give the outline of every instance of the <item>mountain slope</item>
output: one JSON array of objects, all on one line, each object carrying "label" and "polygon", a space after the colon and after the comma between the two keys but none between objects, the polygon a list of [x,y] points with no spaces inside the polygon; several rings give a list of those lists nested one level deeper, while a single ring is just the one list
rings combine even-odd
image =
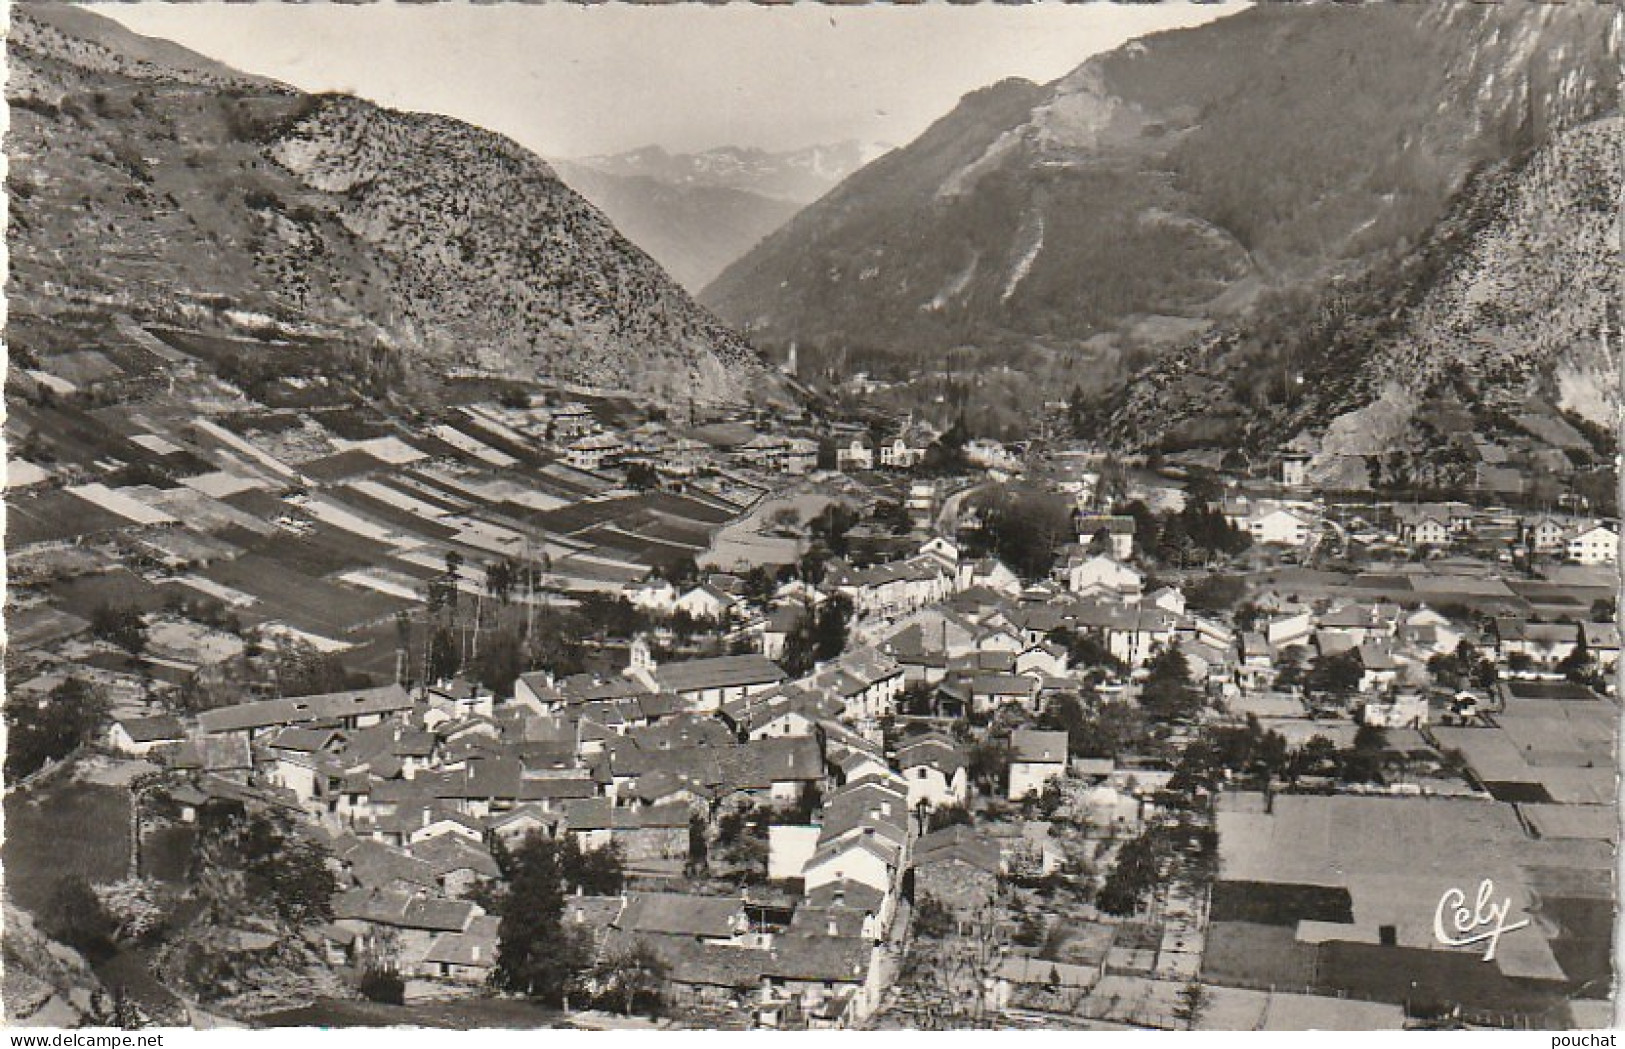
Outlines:
[{"label": "mountain slope", "polygon": [[1273,302],[1243,324],[1227,327],[1136,375],[1106,398],[1098,432],[1126,445],[1150,448],[1242,444],[1267,454],[1301,432],[1320,439],[1321,457],[1438,451],[1424,447],[1429,411],[1443,401],[1468,412],[1476,432],[1493,437],[1517,417],[1546,404],[1598,427],[1612,429],[1620,401],[1619,210],[1625,195],[1625,159],[1619,150],[1625,125],[1617,115],[1561,132],[1541,148],[1485,171],[1466,186],[1446,215],[1415,249],[1393,265],[1328,293]]},{"label": "mountain slope", "polygon": [[684,288],[695,294],[734,261],[788,220],[801,208],[799,204],[733,188],[701,185],[673,185],[648,175],[615,175],[557,160],[550,162],[558,176],[613,221],[617,229],[657,260]]},{"label": "mountain slope", "polygon": [[166,315],[237,316],[387,343],[426,367],[473,364],[512,375],[577,381],[622,388],[671,403],[744,401],[761,382],[761,361],[740,337],[694,303],[671,279],[537,158],[508,140],[449,118],[392,112],[348,96],[307,96],[263,80],[237,78],[209,61],[139,37],[88,12],[15,7],[11,34],[12,270],[14,308],[40,313],[87,304]]},{"label": "mountain slope", "polygon": [[1318,283],[1408,250],[1441,216],[1472,171],[1546,141],[1552,131],[1596,117],[1615,106],[1617,32],[1604,5],[1262,5],[1198,28],[1156,35],[1097,57],[1050,86],[1008,81],[969,96],[918,140],[861,170],[723,273],[700,298],[766,345],[790,342],[837,351],[869,370],[901,357],[927,363],[953,348],[1067,356],[1097,382],[1246,309],[1267,289]]}]

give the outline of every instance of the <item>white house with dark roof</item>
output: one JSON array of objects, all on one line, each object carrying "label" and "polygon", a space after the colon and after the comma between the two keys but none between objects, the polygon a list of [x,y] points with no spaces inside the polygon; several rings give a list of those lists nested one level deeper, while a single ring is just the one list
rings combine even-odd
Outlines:
[{"label": "white house with dark roof", "polygon": [[179,719],[168,715],[148,717],[127,717],[115,719],[108,730],[108,743],[111,748],[121,753],[143,756],[162,746],[181,744],[186,738],[185,729]]},{"label": "white house with dark roof", "polygon": [[757,652],[698,659],[659,665],[648,657],[628,668],[627,674],[653,691],[671,693],[681,698],[690,711],[716,711],[725,703],[766,692],[788,679],[785,670]]},{"label": "white house with dark roof", "polygon": [[686,613],[696,618],[720,621],[728,617],[738,603],[738,599],[722,591],[710,583],[702,583],[690,589],[678,598],[674,606],[674,611]]},{"label": "white house with dark roof", "polygon": [[234,733],[251,737],[277,728],[319,721],[330,721],[347,728],[363,728],[378,724],[388,717],[410,711],[414,706],[413,700],[399,684],[390,684],[382,687],[311,696],[250,702],[205,711],[198,715],[198,723],[203,732],[210,735]]},{"label": "white house with dark roof", "polygon": [[1568,534],[1565,544],[1566,553],[1570,560],[1583,565],[1611,565],[1618,562],[1619,533],[1616,527],[1606,524],[1598,523],[1588,526],[1582,526]]},{"label": "white house with dark roof", "polygon": [[1068,734],[1063,731],[1045,731],[1026,729],[1019,729],[1011,733],[1008,796],[1010,800],[1019,800],[1031,793],[1041,793],[1049,780],[1065,778],[1068,758]]},{"label": "white house with dark roof", "polygon": [[907,785],[909,808],[925,803],[932,807],[964,804],[969,795],[968,761],[962,747],[941,733],[930,732],[923,735],[906,739],[899,744],[897,750],[897,763]]},{"label": "white house with dark roof", "polygon": [[858,434],[837,445],[836,452],[837,469],[842,471],[859,470],[872,470],[875,465],[875,455],[873,443],[866,435]]}]

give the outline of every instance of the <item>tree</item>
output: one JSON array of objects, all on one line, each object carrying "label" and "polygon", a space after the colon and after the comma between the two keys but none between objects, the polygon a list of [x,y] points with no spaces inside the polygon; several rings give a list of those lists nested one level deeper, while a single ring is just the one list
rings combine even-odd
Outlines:
[{"label": "tree", "polygon": [[1074,537],[1071,512],[1067,501],[1056,493],[1028,486],[1006,485],[992,490],[980,500],[981,530],[998,557],[1026,580],[1038,580],[1048,577],[1060,545]]},{"label": "tree", "polygon": [[215,881],[214,902],[223,912],[247,909],[256,913],[270,913],[295,929],[333,919],[331,900],[339,888],[326,847],[319,842],[293,829],[285,816],[265,811],[248,811],[238,802],[212,801],[200,806],[191,859],[191,876],[194,881]]},{"label": "tree", "polygon": [[800,616],[795,627],[786,638],[785,647],[779,661],[792,676],[802,676],[810,672],[816,663],[836,659],[844,651],[852,608],[850,600],[843,595],[837,594],[827,599],[816,611]]},{"label": "tree", "polygon": [[405,982],[398,970],[393,967],[368,967],[362,972],[357,988],[364,997],[371,1001],[387,1004],[405,1005]]},{"label": "tree", "polygon": [[819,608],[815,620],[813,639],[814,658],[822,662],[832,660],[840,656],[846,646],[847,628],[852,612],[851,602],[844,594],[831,595]]},{"label": "tree", "polygon": [[1316,656],[1306,678],[1306,685],[1310,691],[1344,697],[1352,695],[1358,690],[1364,675],[1364,666],[1356,649],[1343,652]]},{"label": "tree", "polygon": [[1380,728],[1362,724],[1357,730],[1351,747],[1340,752],[1338,776],[1345,782],[1383,782],[1382,768],[1383,752],[1387,745],[1386,733]]},{"label": "tree", "polygon": [[654,1015],[662,1006],[662,994],[667,968],[662,958],[647,943],[638,942],[609,951],[593,968],[592,977],[600,998],[619,1005],[623,1014],[630,1016],[640,1005]]},{"label": "tree", "polygon": [[1141,690],[1140,699],[1141,706],[1152,720],[1163,722],[1190,722],[1202,708],[1203,696],[1191,684],[1188,660],[1177,647],[1169,646],[1158,650],[1148,665],[1148,675]]},{"label": "tree", "polygon": [[1097,897],[1098,906],[1107,913],[1125,917],[1137,913],[1143,900],[1159,883],[1157,867],[1157,850],[1153,832],[1149,830],[1120,847],[1113,869],[1107,876]]},{"label": "tree", "polygon": [[1005,741],[992,738],[983,738],[972,745],[967,760],[967,771],[969,779],[984,793],[1004,793],[1008,772],[1008,750]]},{"label": "tree", "polygon": [[51,761],[62,760],[78,746],[94,737],[107,714],[108,704],[101,692],[80,678],[70,677],[53,688],[43,700],[28,693],[15,691],[6,697],[4,706],[8,735],[4,767],[6,777],[13,782],[33,773]]},{"label": "tree", "polygon": [[1039,947],[1044,941],[1046,933],[1046,927],[1042,916],[1035,913],[1028,913],[1018,926],[1017,930],[1012,936],[1012,941],[1017,945],[1030,948]]},{"label": "tree", "polygon": [[697,813],[691,813],[689,822],[688,853],[685,866],[685,874],[691,877],[705,877],[709,872],[709,851],[707,835],[708,825],[704,817]]},{"label": "tree", "polygon": [[69,874],[57,880],[42,916],[41,927],[51,938],[74,948],[93,960],[112,953],[117,924],[115,918],[107,913],[88,880],[80,874]]},{"label": "tree", "polygon": [[125,650],[132,659],[137,659],[145,649],[147,642],[147,631],[145,621],[139,609],[132,607],[115,607],[103,602],[92,610],[90,624],[93,635]]},{"label": "tree", "polygon": [[621,892],[625,879],[623,854],[618,842],[600,848],[582,849],[574,835],[565,835],[560,850],[560,869],[566,887],[589,895],[612,896]]},{"label": "tree", "polygon": [[1238,577],[1224,574],[1213,574],[1186,585],[1183,592],[1191,608],[1212,612],[1222,612],[1233,608],[1248,591],[1245,582]]},{"label": "tree", "polygon": [[1074,631],[1066,627],[1060,627],[1050,632],[1046,639],[1067,648],[1069,661],[1074,667],[1101,668],[1119,676],[1126,675],[1129,669],[1125,663],[1111,652],[1108,646],[1092,633]]},{"label": "tree", "polygon": [[1178,1003],[1174,1014],[1177,1019],[1186,1024],[1188,1029],[1195,1030],[1201,1018],[1206,1012],[1209,999],[1208,992],[1200,982],[1192,981],[1179,992]]},{"label": "tree", "polygon": [[474,662],[473,671],[478,681],[498,696],[507,696],[511,694],[515,681],[525,669],[524,645],[516,631],[504,628],[497,631],[484,641]]},{"label": "tree", "polygon": [[497,962],[491,978],[498,988],[531,996],[550,1004],[562,1005],[577,975],[586,969],[588,946],[578,932],[563,925],[564,883],[560,844],[532,833],[505,856],[508,886],[499,915]]},{"label": "tree", "polygon": [[487,594],[506,606],[509,600],[512,590],[517,580],[517,567],[511,560],[505,558],[485,563],[485,587]]},{"label": "tree", "polygon": [[1292,753],[1288,763],[1288,776],[1293,779],[1303,775],[1326,775],[1336,770],[1338,762],[1338,753],[1335,744],[1325,736],[1314,735],[1304,745]]},{"label": "tree", "polygon": [[626,478],[627,486],[641,492],[659,487],[659,479],[658,474],[654,466],[648,463],[639,461],[628,464],[626,468]]},{"label": "tree", "polygon": [[428,656],[428,677],[431,682],[451,679],[457,675],[462,665],[462,654],[458,640],[452,629],[446,626],[438,626],[430,637]]},{"label": "tree", "polygon": [[275,672],[278,688],[284,697],[329,694],[369,683],[367,677],[353,675],[336,654],[319,650],[308,642],[298,639],[281,639],[277,642]]},{"label": "tree", "polygon": [[1592,686],[1603,683],[1601,673],[1586,644],[1583,631],[1579,631],[1575,645],[1565,657],[1556,664],[1555,670],[1563,675],[1570,682],[1588,686]]}]

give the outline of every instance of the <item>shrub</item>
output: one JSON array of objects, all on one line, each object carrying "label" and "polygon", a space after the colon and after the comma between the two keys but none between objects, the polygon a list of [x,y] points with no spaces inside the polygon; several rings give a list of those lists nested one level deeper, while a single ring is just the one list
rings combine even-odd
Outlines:
[{"label": "shrub", "polygon": [[393,967],[371,967],[363,972],[358,985],[359,992],[370,1001],[396,1005],[404,1005],[405,981]]},{"label": "shrub", "polygon": [[89,957],[101,957],[112,953],[112,941],[117,929],[117,921],[106,912],[90,883],[81,875],[68,875],[57,882],[42,918],[42,928],[52,938],[78,950]]}]

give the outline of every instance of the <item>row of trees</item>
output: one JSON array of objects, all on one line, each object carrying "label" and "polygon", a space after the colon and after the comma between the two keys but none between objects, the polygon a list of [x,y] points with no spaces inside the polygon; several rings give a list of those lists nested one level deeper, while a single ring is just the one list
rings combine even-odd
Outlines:
[{"label": "row of trees", "polygon": [[1206,564],[1217,558],[1243,553],[1252,543],[1249,533],[1230,524],[1220,508],[1192,487],[1181,510],[1155,513],[1142,501],[1136,500],[1115,506],[1114,513],[1134,518],[1135,524],[1135,545],[1141,556],[1181,569]]}]

